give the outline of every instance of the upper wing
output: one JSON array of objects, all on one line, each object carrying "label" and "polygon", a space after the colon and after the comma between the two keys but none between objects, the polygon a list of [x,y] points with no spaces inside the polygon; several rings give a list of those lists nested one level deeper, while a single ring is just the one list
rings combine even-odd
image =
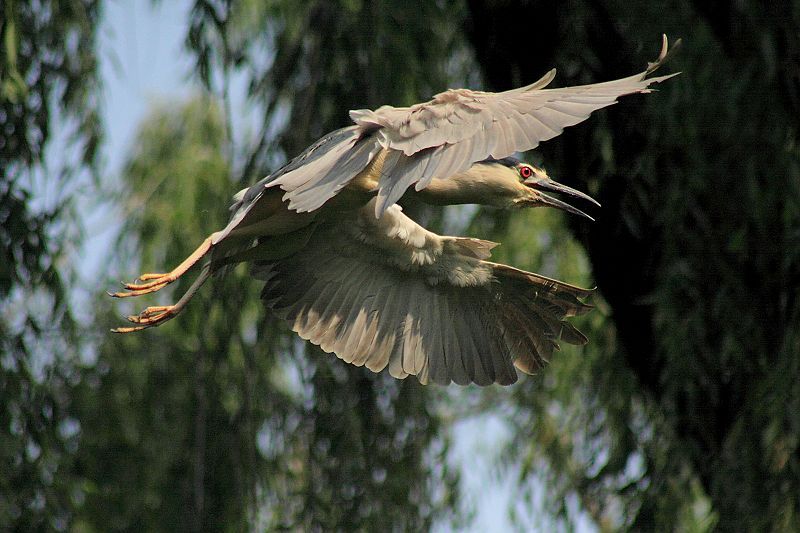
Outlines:
[{"label": "upper wing", "polygon": [[379,127],[377,134],[382,146],[402,153],[392,172],[385,168],[380,183],[378,214],[401,197],[413,182],[417,191],[425,188],[433,177],[445,177],[467,169],[473,163],[490,156],[499,159],[520,151],[530,150],[561,133],[564,128],[582,122],[594,111],[615,103],[618,97],[629,94],[649,92],[648,86],[665,80],[673,75],[645,78],[662,64],[668,51],[665,35],[659,59],[641,73],[625,78],[603,83],[545,90],[556,74],[553,69],[535,84],[501,93],[476,92],[464,89],[452,90],[439,94],[430,101],[407,108],[393,108],[386,106],[375,111],[355,111],[350,115],[361,127]]},{"label": "upper wing", "polygon": [[[320,179],[329,176],[349,177],[338,184],[325,201],[331,197],[366,165],[372,157],[369,152],[356,151],[352,154],[352,149],[361,137],[360,129],[356,126],[350,126],[329,133],[320,139],[278,170],[262,179],[250,187],[239,191],[234,197],[234,203],[230,208],[232,214],[228,224],[224,229],[214,234],[212,243],[216,244],[226,238],[245,218],[250,211],[262,198],[267,188],[278,185],[287,190],[288,199],[309,189],[313,189],[318,196],[328,194],[328,190]],[[296,205],[290,208],[300,211],[309,211],[312,209],[298,209]],[[361,161],[362,156],[367,156],[366,160]],[[356,159],[356,167],[351,166]]]},{"label": "upper wing", "polygon": [[301,166],[284,173],[268,185],[279,185],[284,189],[291,208],[300,211],[309,211],[320,207],[366,167],[381,150],[386,151],[381,167],[376,215],[380,216],[388,207],[398,201],[413,183],[418,191],[425,188],[433,177],[447,177],[467,169],[473,163],[491,157],[499,159],[520,151],[532,150],[541,142],[559,135],[564,128],[585,120],[594,111],[615,103],[618,97],[629,94],[650,92],[650,85],[661,82],[674,75],[646,78],[664,62],[668,54],[667,38],[663,36],[662,49],[658,59],[643,72],[629,77],[603,83],[553,89],[545,89],[555,76],[554,69],[535,83],[525,87],[498,93],[481,92],[464,89],[451,90],[438,94],[431,101],[402,108],[384,106],[376,110],[354,110],[349,114],[358,127],[350,132],[350,138],[312,168]]},{"label": "upper wing", "polygon": [[585,337],[563,319],[588,311],[589,307],[579,301],[590,292],[485,260],[494,244],[476,239],[444,237],[431,233],[404,216],[397,205],[390,208],[380,220],[374,219],[372,204],[351,218],[321,224],[303,249],[289,256],[257,263],[255,274],[266,281],[263,296],[268,307],[291,326],[299,335],[351,364],[364,365],[376,372],[387,367],[397,379],[416,374],[422,383],[511,384],[518,378],[514,367],[530,374],[545,364],[560,340],[575,344],[586,343]]}]

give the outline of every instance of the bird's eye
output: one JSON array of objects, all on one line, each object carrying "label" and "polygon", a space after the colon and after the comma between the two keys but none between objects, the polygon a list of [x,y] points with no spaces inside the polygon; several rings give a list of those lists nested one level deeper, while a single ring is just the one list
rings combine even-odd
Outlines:
[{"label": "bird's eye", "polygon": [[533,172],[531,168],[527,166],[521,166],[519,170],[520,176],[524,179],[526,179],[532,176]]}]

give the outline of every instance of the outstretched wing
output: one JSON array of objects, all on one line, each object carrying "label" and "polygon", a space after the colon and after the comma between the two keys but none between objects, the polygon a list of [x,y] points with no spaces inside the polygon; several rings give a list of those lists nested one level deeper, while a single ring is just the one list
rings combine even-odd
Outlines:
[{"label": "outstretched wing", "polygon": [[374,200],[351,219],[320,224],[306,247],[291,256],[257,263],[255,276],[266,280],[263,296],[268,307],[291,326],[299,335],[349,363],[363,365],[376,372],[388,367],[391,375],[400,379],[415,374],[422,383],[509,384],[517,380],[515,367],[529,374],[545,365],[560,340],[574,344],[586,343],[586,338],[565,320],[591,308],[579,301],[591,292],[486,260],[494,243],[469,238],[443,237],[429,232],[402,214],[399,206],[392,206],[380,220],[374,219]]},{"label": "outstretched wing", "polygon": [[433,177],[447,177],[465,170],[474,163],[492,157],[499,159],[520,151],[532,150],[540,143],[560,134],[564,128],[582,122],[594,111],[613,104],[622,95],[649,92],[652,84],[661,82],[674,75],[646,78],[664,62],[668,54],[667,39],[664,35],[660,56],[645,71],[629,77],[603,83],[553,89],[545,89],[555,76],[554,69],[535,83],[528,86],[500,93],[481,92],[464,89],[451,90],[438,94],[431,101],[404,108],[384,106],[376,110],[356,110],[349,113],[357,126],[349,138],[311,169],[303,166],[284,173],[269,183],[286,189],[291,210],[306,211],[317,209],[366,168],[379,152],[385,151],[381,164],[376,215],[380,216],[388,207],[398,201],[412,184],[418,191],[426,187]]}]

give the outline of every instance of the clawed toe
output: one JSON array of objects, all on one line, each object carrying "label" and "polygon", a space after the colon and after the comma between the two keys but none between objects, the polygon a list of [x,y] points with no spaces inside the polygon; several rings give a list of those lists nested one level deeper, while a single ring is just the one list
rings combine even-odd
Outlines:
[{"label": "clawed toe", "polygon": [[[171,283],[177,279],[177,276],[170,274],[143,274],[137,279],[145,283],[123,283],[124,288],[129,291],[146,291],[150,292],[158,290]],[[141,293],[145,294],[146,292]]]},{"label": "clawed toe", "polygon": [[177,314],[175,305],[170,305],[168,306],[156,306],[148,307],[139,314],[137,315],[132,315],[127,317],[128,321],[140,325],[150,325],[154,326],[159,325]]},{"label": "clawed toe", "polygon": [[125,291],[113,292],[108,291],[107,294],[116,298],[122,298],[139,296],[158,291],[175,280],[171,279],[170,280],[138,285],[136,284],[123,284]]},{"label": "clawed toe", "polygon": [[147,281],[162,278],[168,277],[170,275],[167,273],[146,273],[139,276],[139,281]]},{"label": "clawed toe", "polygon": [[173,318],[177,315],[180,310],[176,305],[171,305],[167,306],[153,306],[145,309],[137,315],[128,316],[127,320],[138,325],[131,327],[126,327],[116,328],[111,331],[118,333],[126,333],[140,330],[152,327],[156,327]]}]

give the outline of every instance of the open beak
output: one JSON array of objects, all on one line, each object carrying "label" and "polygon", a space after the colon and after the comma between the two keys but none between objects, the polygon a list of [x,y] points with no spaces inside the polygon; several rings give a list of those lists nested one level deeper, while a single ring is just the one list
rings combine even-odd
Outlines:
[{"label": "open beak", "polygon": [[535,174],[523,182],[537,191],[537,201],[543,204],[551,206],[588,219],[594,221],[594,218],[589,215],[565,202],[541,192],[542,190],[552,192],[563,194],[590,202],[599,207],[600,205],[596,200],[581,192],[559,183],[549,178]]}]

